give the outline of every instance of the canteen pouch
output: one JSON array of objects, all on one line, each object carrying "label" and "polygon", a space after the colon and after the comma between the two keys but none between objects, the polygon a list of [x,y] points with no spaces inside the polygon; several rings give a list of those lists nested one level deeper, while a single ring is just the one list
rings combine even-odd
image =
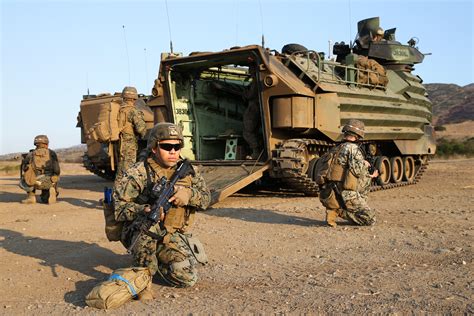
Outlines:
[{"label": "canteen pouch", "polygon": [[[109,241],[120,241],[123,228],[125,222],[116,221],[115,216],[114,204],[110,200],[111,198],[109,192],[105,190],[112,190],[105,187],[104,192],[104,200],[102,201],[105,223],[105,230],[106,236]],[[107,200],[110,203],[106,203]]]},{"label": "canteen pouch", "polygon": [[182,235],[181,234],[182,238],[186,238],[185,242],[187,243],[194,257],[195,257],[196,261],[204,265],[208,262],[208,258],[205,252],[204,247],[198,238],[194,237],[190,235]]},{"label": "canteen pouch", "polygon": [[346,169],[346,174],[344,178],[343,185],[343,189],[346,190],[350,190],[355,191],[357,190],[358,182],[358,178],[348,169]]}]

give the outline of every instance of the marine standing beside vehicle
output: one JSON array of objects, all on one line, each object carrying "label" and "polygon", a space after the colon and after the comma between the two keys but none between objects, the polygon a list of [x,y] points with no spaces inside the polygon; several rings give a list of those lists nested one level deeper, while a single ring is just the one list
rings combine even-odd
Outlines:
[{"label": "marine standing beside vehicle", "polygon": [[[365,131],[365,126],[363,122],[359,120],[351,119],[342,128],[344,142],[331,150],[331,152],[334,156],[333,161],[330,165],[328,174],[337,176],[329,176],[328,181],[320,186],[320,192],[319,197],[321,202],[326,208],[326,220],[328,225],[332,227],[336,226],[336,218],[340,217],[358,225],[365,226],[371,225],[375,223],[375,212],[371,210],[367,203],[368,195],[372,179],[377,177],[379,173],[376,169],[372,174],[369,174],[370,163],[365,159],[364,154],[357,143],[364,137]],[[320,169],[317,164],[316,169]]]},{"label": "marine standing beside vehicle", "polygon": [[[196,266],[198,262],[204,263],[202,259],[197,257],[194,248],[190,244],[201,244],[188,233],[193,222],[196,211],[203,210],[209,206],[211,198],[210,192],[203,179],[196,170],[194,175],[188,175],[178,181],[175,187],[175,192],[169,201],[172,206],[165,218],[161,218],[167,231],[166,235],[160,240],[155,239],[146,234],[140,234],[138,240],[136,238],[140,231],[133,231],[139,221],[144,221],[150,209],[149,205],[153,203],[151,193],[153,186],[163,177],[169,180],[175,172],[180,159],[180,153],[183,146],[183,137],[181,128],[171,123],[157,123],[151,131],[147,146],[148,156],[146,160],[137,163],[127,170],[127,177],[123,177],[115,184],[113,196],[115,208],[115,220],[124,222],[121,241],[128,249],[134,241],[134,245],[131,250],[135,266],[148,267],[153,275],[157,272],[162,280],[173,286],[182,287],[194,286],[198,278]],[[159,234],[161,230],[158,223],[149,230],[153,233]]]},{"label": "marine standing beside vehicle", "polygon": [[125,87],[122,92],[122,101],[119,113],[119,126],[121,127],[120,138],[120,159],[116,176],[117,180],[121,178],[127,169],[135,163],[137,158],[138,144],[137,136],[138,137],[144,138],[146,133],[146,126],[143,113],[135,107],[135,103],[138,98],[137,90],[133,87]]},{"label": "marine standing beside vehicle", "polygon": [[41,190],[40,201],[43,203],[55,203],[58,192],[57,185],[59,180],[60,170],[59,162],[56,154],[53,150],[49,149],[49,140],[47,135],[37,135],[34,139],[34,144],[37,148],[30,151],[23,159],[21,165],[21,174],[19,186],[27,192],[27,198],[21,202],[27,204],[32,204],[36,203],[35,190]]},{"label": "marine standing beside vehicle", "polygon": [[251,154],[247,155],[246,159],[255,159],[259,158],[260,152],[260,143],[258,135],[258,131],[260,124],[260,112],[258,98],[258,87],[257,74],[256,76],[257,69],[255,65],[249,65],[249,73],[251,77],[251,82],[244,92],[243,95],[244,100],[247,101],[247,106],[243,114],[243,138],[247,143],[250,149]]}]

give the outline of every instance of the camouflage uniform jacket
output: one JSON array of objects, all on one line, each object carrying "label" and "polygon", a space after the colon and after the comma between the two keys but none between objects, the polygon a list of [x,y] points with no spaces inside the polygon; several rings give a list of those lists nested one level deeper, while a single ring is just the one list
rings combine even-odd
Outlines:
[{"label": "camouflage uniform jacket", "polygon": [[371,179],[369,175],[368,168],[365,163],[365,159],[364,155],[362,151],[357,144],[350,142],[346,142],[340,145],[339,144],[341,150],[337,158],[337,163],[346,168],[358,179],[358,187],[357,191],[347,190],[343,190],[341,194],[346,201],[356,198],[366,198],[368,192],[370,188]]},{"label": "camouflage uniform jacket", "polygon": [[346,142],[342,144],[341,143],[340,152],[337,158],[337,163],[347,169],[355,176],[359,178],[365,175],[368,171],[368,169],[364,162],[365,160],[363,153],[357,144],[350,142]]},{"label": "camouflage uniform jacket", "polygon": [[[147,178],[147,174],[144,162],[138,162],[132,166],[114,187],[114,193],[115,217],[117,221],[132,221],[139,216],[150,201],[150,190]],[[210,205],[211,195],[204,180],[196,169],[194,176],[189,175],[176,184],[184,184],[191,189],[191,197],[188,204],[184,209],[193,213],[197,210],[204,210]],[[170,169],[163,168],[155,162],[152,158],[148,158],[147,162],[151,170],[150,174],[152,183],[155,183],[163,176],[170,178],[176,169],[176,166]],[[170,214],[175,207],[171,207]]]},{"label": "camouflage uniform jacket", "polygon": [[121,126],[121,140],[125,139],[127,140],[131,139],[135,139],[135,135],[138,134],[142,138],[144,138],[146,133],[146,125],[143,113],[134,106],[127,105],[126,103],[122,103],[119,116],[120,116],[122,121],[120,122]]}]

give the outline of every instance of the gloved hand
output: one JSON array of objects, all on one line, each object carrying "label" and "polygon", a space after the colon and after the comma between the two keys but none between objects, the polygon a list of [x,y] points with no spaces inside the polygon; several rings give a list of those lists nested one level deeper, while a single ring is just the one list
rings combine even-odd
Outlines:
[{"label": "gloved hand", "polygon": [[59,176],[55,175],[51,176],[51,182],[53,183],[57,183],[59,179]]},{"label": "gloved hand", "polygon": [[169,200],[170,203],[172,203],[177,206],[180,207],[187,205],[188,205],[189,201],[191,197],[192,193],[191,189],[181,186],[175,186],[175,193]]}]

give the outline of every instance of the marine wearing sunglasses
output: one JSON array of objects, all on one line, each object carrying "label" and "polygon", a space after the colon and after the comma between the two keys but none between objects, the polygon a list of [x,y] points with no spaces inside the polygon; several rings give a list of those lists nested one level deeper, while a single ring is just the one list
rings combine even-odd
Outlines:
[{"label": "marine wearing sunglasses", "polygon": [[180,153],[183,146],[182,142],[177,139],[171,139],[169,140],[162,140],[158,142],[156,147],[152,149],[153,154],[154,152],[155,159],[158,163],[165,167],[173,167],[178,161],[180,157]]}]

